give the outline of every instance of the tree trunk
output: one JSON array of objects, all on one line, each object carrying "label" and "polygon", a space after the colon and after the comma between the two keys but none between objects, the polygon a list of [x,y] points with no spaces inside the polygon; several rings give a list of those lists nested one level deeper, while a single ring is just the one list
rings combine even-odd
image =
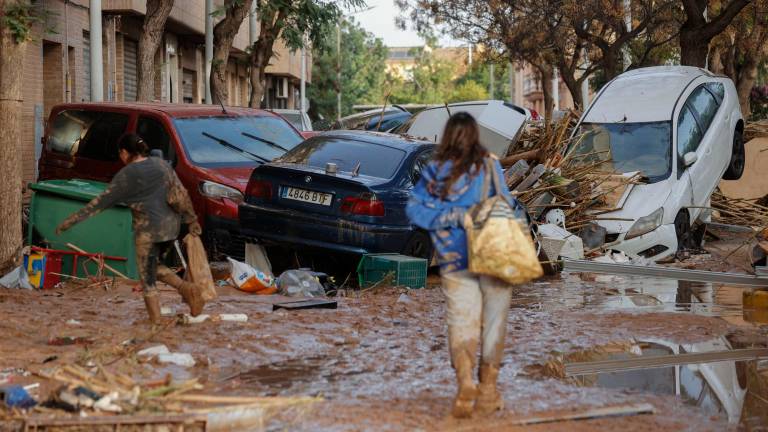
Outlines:
[{"label": "tree trunk", "polygon": [[4,177],[0,185],[0,256],[0,276],[19,264],[22,241],[22,145],[21,137],[22,125],[22,107],[23,61],[26,42],[18,40],[2,18],[5,11],[11,6],[28,3],[23,0],[0,0],[0,126],[0,152],[3,156],[0,160],[0,171]]},{"label": "tree trunk", "polygon": [[758,64],[752,56],[741,68],[740,72],[736,81],[736,87],[742,114],[745,119],[748,119],[751,115],[750,93],[757,79],[758,73]]},{"label": "tree trunk", "polygon": [[582,107],[583,101],[581,91],[581,84],[585,78],[578,79],[578,80],[574,77],[572,73],[564,72],[564,68],[559,68],[560,76],[568,89],[573,101],[575,109],[580,110],[584,108]]},{"label": "tree trunk", "polygon": [[250,106],[253,108],[259,108],[266,89],[266,75],[265,71],[274,53],[274,44],[280,31],[282,24],[283,15],[281,13],[274,22],[270,16],[264,17],[262,24],[261,33],[258,39],[253,45],[250,58],[251,78],[251,85]]},{"label": "tree trunk", "polygon": [[268,43],[267,38],[260,37],[254,45],[250,59],[251,79],[250,107],[255,108],[260,108],[266,88],[266,75],[265,71],[273,54],[273,46],[274,40]]},{"label": "tree trunk", "polygon": [[552,81],[553,81],[554,72],[552,66],[548,64],[534,66],[539,70],[542,83],[542,90],[544,102],[544,114],[546,127],[549,128],[553,114],[554,106]]},{"label": "tree trunk", "polygon": [[161,43],[166,21],[173,7],[174,0],[147,0],[146,9],[142,30],[138,44],[137,87],[137,100],[143,102],[151,101],[155,98],[154,94],[155,72],[155,55]]},{"label": "tree trunk", "polygon": [[219,103],[224,104],[228,103],[227,79],[226,81],[228,60],[233,41],[239,30],[244,19],[251,10],[252,0],[226,0],[225,4],[226,14],[224,18],[216,24],[213,31],[214,35],[214,46],[210,80],[212,101],[215,105]]},{"label": "tree trunk", "polygon": [[705,68],[709,46],[712,38],[708,38],[696,29],[689,29],[684,24],[681,28],[679,37],[681,54],[681,65]]}]

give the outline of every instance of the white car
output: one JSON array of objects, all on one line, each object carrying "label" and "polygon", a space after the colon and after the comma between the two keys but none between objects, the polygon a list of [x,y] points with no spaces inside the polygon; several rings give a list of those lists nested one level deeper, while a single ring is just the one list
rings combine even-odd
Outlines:
[{"label": "white car", "polygon": [[270,111],[279,115],[290,123],[300,132],[309,132],[313,131],[312,123],[307,113],[296,109],[270,109]]},{"label": "white car", "polygon": [[421,138],[439,143],[442,137],[444,129],[450,115],[460,112],[468,112],[478,121],[480,141],[491,152],[500,157],[506,156],[508,149],[512,143],[516,142],[523,128],[531,118],[531,111],[501,100],[486,100],[482,101],[463,102],[437,106],[422,110],[393,132],[396,133]]},{"label": "white car", "polygon": [[721,179],[739,179],[743,173],[745,156],[742,136],[744,124],[735,87],[732,80],[695,67],[664,66],[638,69],[620,75],[604,86],[580,119],[573,135],[575,141],[568,150],[573,163],[588,165],[602,162],[601,171],[627,174],[640,173],[643,183],[629,186],[618,201],[614,211],[596,216],[598,224],[607,230],[607,242],[617,242],[612,248],[628,255],[658,261],[676,253],[680,244],[690,238],[692,225],[698,219],[706,221],[710,214],[706,210],[710,197]]}]

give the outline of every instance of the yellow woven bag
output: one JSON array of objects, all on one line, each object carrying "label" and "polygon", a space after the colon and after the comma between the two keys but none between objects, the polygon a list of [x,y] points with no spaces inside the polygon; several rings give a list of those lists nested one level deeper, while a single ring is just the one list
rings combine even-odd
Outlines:
[{"label": "yellow woven bag", "polygon": [[[491,159],[485,158],[485,175],[482,193],[484,200],[470,208],[465,216],[464,225],[467,235],[469,272],[495,277],[511,284],[521,284],[542,276],[543,270],[537,256],[536,250],[525,222],[519,220],[515,217],[514,208],[504,195],[500,194],[501,182]],[[495,195],[488,197],[491,178],[494,183]]]}]

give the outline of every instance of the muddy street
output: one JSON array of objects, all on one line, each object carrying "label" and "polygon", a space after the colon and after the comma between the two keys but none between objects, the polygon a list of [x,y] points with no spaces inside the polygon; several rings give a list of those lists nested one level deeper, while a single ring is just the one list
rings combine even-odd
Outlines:
[{"label": "muddy street", "polygon": [[[657,279],[581,274],[565,274],[517,288],[508,317],[507,342],[499,381],[507,409],[491,417],[456,420],[449,415],[456,382],[448,358],[443,296],[435,282],[422,291],[393,288],[342,292],[336,310],[271,311],[279,296],[250,296],[225,287],[206,311],[209,315],[246,313],[248,322],[208,320],[197,324],[174,324],[148,338],[141,296],[122,284],[109,291],[69,287],[47,292],[0,291],[1,332],[4,336],[0,345],[0,378],[23,384],[40,383],[39,397],[56,389],[54,381],[41,378],[47,370],[69,364],[94,362],[144,383],[171,375],[175,381],[197,378],[204,387],[197,392],[209,395],[320,397],[324,400],[305,410],[271,413],[270,427],[292,430],[467,430],[512,429],[519,419],[572,413],[594,408],[649,403],[655,413],[533,425],[539,430],[725,430],[762,430],[768,422],[768,366],[765,361],[721,362],[568,376],[569,364],[597,361],[750,348],[767,348],[766,310],[743,309],[743,299],[752,297],[752,289]],[[136,350],[164,343],[171,351],[193,355],[195,367],[162,364],[134,355]],[[162,304],[173,314],[186,311],[174,292],[162,289]],[[114,349],[135,342],[135,351]],[[76,344],[53,345],[67,337]]]}]

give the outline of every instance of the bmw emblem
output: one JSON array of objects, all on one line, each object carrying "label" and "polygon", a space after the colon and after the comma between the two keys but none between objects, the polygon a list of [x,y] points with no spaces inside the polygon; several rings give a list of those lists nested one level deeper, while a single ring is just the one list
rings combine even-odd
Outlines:
[{"label": "bmw emblem", "polygon": [[304,180],[306,184],[307,183],[311,183],[312,179],[311,176],[306,176]]}]

